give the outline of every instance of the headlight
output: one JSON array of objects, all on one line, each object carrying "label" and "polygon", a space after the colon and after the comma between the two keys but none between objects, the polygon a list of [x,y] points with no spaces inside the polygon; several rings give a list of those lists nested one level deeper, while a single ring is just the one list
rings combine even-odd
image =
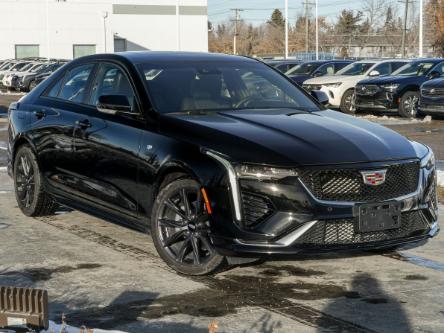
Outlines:
[{"label": "headlight", "polygon": [[278,180],[287,177],[293,176],[297,176],[297,172],[294,170],[263,166],[247,165],[236,165],[235,169],[237,177],[243,179],[269,180]]},{"label": "headlight", "polygon": [[334,88],[336,88],[342,85],[342,82],[333,82],[335,83],[330,83],[322,84],[322,86]]},{"label": "headlight", "polygon": [[420,163],[421,168],[425,168],[429,170],[433,168],[435,165],[435,159],[433,151],[429,148],[429,151],[425,157],[421,159],[421,165]]},{"label": "headlight", "polygon": [[396,90],[399,86],[399,84],[387,84],[385,85],[381,85],[381,89],[382,88],[384,89],[392,92]]}]

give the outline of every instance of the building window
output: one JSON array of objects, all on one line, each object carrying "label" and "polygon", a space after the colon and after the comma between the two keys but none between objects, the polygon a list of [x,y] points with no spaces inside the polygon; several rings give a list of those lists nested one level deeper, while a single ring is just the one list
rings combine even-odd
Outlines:
[{"label": "building window", "polygon": [[114,38],[114,52],[122,52],[127,51],[127,40],[123,38],[115,37]]},{"label": "building window", "polygon": [[96,54],[96,45],[84,44],[82,45],[73,45],[73,58],[75,59],[80,57],[89,55]]},{"label": "building window", "polygon": [[30,57],[39,57],[39,45],[15,45],[15,57],[16,59],[20,59]]}]

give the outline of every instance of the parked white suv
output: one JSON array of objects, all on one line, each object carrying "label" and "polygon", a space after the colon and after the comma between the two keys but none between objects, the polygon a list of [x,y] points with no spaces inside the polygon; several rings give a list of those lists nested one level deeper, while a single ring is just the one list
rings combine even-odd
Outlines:
[{"label": "parked white suv", "polygon": [[319,77],[308,80],[304,82],[303,87],[308,90],[319,90],[323,91],[328,95],[330,108],[338,108],[345,113],[355,113],[355,106],[354,102],[355,96],[354,90],[357,83],[362,80],[372,77],[388,75],[402,66],[409,62],[410,60],[400,59],[398,60],[385,60],[381,61],[375,60],[363,60],[352,63],[345,67],[334,75]]}]

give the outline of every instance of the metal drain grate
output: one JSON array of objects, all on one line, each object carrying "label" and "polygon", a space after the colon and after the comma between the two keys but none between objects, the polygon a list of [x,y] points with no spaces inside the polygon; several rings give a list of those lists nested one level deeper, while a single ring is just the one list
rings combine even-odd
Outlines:
[{"label": "metal drain grate", "polygon": [[9,327],[27,327],[36,330],[47,329],[49,325],[48,312],[48,295],[46,290],[28,288],[8,287],[0,287],[0,327],[6,328]]}]

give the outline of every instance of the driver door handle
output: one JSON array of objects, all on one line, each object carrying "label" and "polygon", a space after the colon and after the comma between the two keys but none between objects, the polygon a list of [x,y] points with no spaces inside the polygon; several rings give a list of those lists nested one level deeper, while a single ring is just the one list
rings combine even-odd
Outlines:
[{"label": "driver door handle", "polygon": [[86,119],[84,120],[78,120],[75,122],[76,126],[77,126],[82,129],[86,129],[91,127],[93,125],[88,121],[90,120]]}]

